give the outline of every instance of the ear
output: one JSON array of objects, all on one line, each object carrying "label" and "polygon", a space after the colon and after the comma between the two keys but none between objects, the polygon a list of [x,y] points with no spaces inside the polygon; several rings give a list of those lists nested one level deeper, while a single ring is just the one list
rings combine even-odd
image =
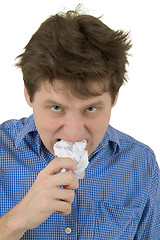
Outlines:
[{"label": "ear", "polygon": [[112,106],[112,109],[116,104],[118,99],[119,93],[120,92],[118,92],[115,98],[115,100]]},{"label": "ear", "polygon": [[27,103],[31,108],[32,106],[32,104],[30,100],[30,97],[26,88],[24,84],[24,95]]}]

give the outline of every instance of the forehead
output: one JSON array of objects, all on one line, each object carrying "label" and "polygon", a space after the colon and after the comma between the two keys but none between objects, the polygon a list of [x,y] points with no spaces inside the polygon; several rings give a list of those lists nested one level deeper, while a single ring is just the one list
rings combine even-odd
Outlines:
[{"label": "forehead", "polygon": [[104,91],[104,84],[100,81],[92,81],[90,80],[82,82],[80,81],[70,81],[58,80],[54,80],[52,84],[47,81],[45,84],[45,86],[46,90],[53,93],[53,91],[57,94],[62,94],[69,98],[72,96],[75,96],[76,98],[83,99],[88,99],[93,97],[102,95]]},{"label": "forehead", "polygon": [[[42,103],[50,104],[54,103],[63,105],[67,106],[67,105],[80,107],[94,103],[109,103],[111,102],[111,98],[109,93],[107,92],[100,94],[102,95],[96,96],[84,96],[79,94],[79,96],[76,95],[78,94],[73,94],[63,81],[59,80],[56,80],[52,86],[49,82],[47,82],[42,84],[40,89],[35,95],[35,101],[37,98],[37,102]],[[100,92],[101,88],[95,81],[90,87],[95,90],[95,91]]]}]

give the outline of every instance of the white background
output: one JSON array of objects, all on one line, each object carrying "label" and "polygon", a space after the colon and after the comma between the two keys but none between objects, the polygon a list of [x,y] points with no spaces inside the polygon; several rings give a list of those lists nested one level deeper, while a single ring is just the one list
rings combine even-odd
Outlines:
[{"label": "white background", "polygon": [[122,29],[130,32],[131,39],[133,44],[133,47],[129,54],[133,54],[129,59],[130,64],[128,68],[128,83],[123,86],[120,91],[119,101],[113,110],[111,120],[111,125],[116,128],[130,135],[151,147],[157,156],[157,160],[160,166],[160,89],[160,78],[159,74],[160,64],[160,7],[158,0],[102,0],[95,1],[93,0],[60,0],[56,1],[52,0],[47,0],[43,1],[39,0],[6,0],[0,2],[0,106],[1,110],[0,115],[0,123],[12,118],[18,119],[22,117],[26,117],[33,113],[25,102],[23,94],[23,82],[20,70],[14,66],[16,56],[22,53],[25,46],[28,42],[32,35],[43,21],[51,15],[55,14],[60,11],[70,10],[75,8],[78,3],[83,3],[83,7],[88,13],[98,17],[103,15],[102,20],[104,23],[115,30]]}]

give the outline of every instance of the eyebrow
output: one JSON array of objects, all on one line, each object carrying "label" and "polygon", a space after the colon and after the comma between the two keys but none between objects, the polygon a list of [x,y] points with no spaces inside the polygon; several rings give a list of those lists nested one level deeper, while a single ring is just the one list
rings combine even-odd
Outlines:
[{"label": "eyebrow", "polygon": [[[55,101],[56,100],[46,99],[44,103],[46,105],[53,105],[60,106],[64,108],[68,108],[68,106],[59,102]],[[86,105],[82,106],[82,108],[87,108],[91,106],[101,106],[105,104],[101,101],[103,100],[97,100],[99,101],[92,102]]]},{"label": "eyebrow", "polygon": [[56,101],[50,99],[46,99],[44,102],[44,105],[55,105],[59,106],[68,107],[63,104]]}]

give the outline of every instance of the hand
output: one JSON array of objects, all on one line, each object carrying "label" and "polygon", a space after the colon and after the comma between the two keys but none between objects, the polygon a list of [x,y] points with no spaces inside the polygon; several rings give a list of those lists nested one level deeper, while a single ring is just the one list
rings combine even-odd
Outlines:
[{"label": "hand", "polygon": [[[76,166],[73,160],[69,158],[56,158],[48,164],[45,169],[40,172],[36,180],[27,194],[23,199],[14,209],[16,214],[16,218],[21,222],[21,227],[23,222],[23,228],[27,231],[28,229],[32,229],[38,226],[43,222],[53,213],[57,211],[61,214],[66,215],[71,212],[71,205],[74,199],[74,192],[73,190],[78,188],[78,180],[74,174],[70,172],[61,173],[57,173],[63,168],[68,169],[72,171],[76,171]],[[62,184],[65,188],[59,188]]]}]

